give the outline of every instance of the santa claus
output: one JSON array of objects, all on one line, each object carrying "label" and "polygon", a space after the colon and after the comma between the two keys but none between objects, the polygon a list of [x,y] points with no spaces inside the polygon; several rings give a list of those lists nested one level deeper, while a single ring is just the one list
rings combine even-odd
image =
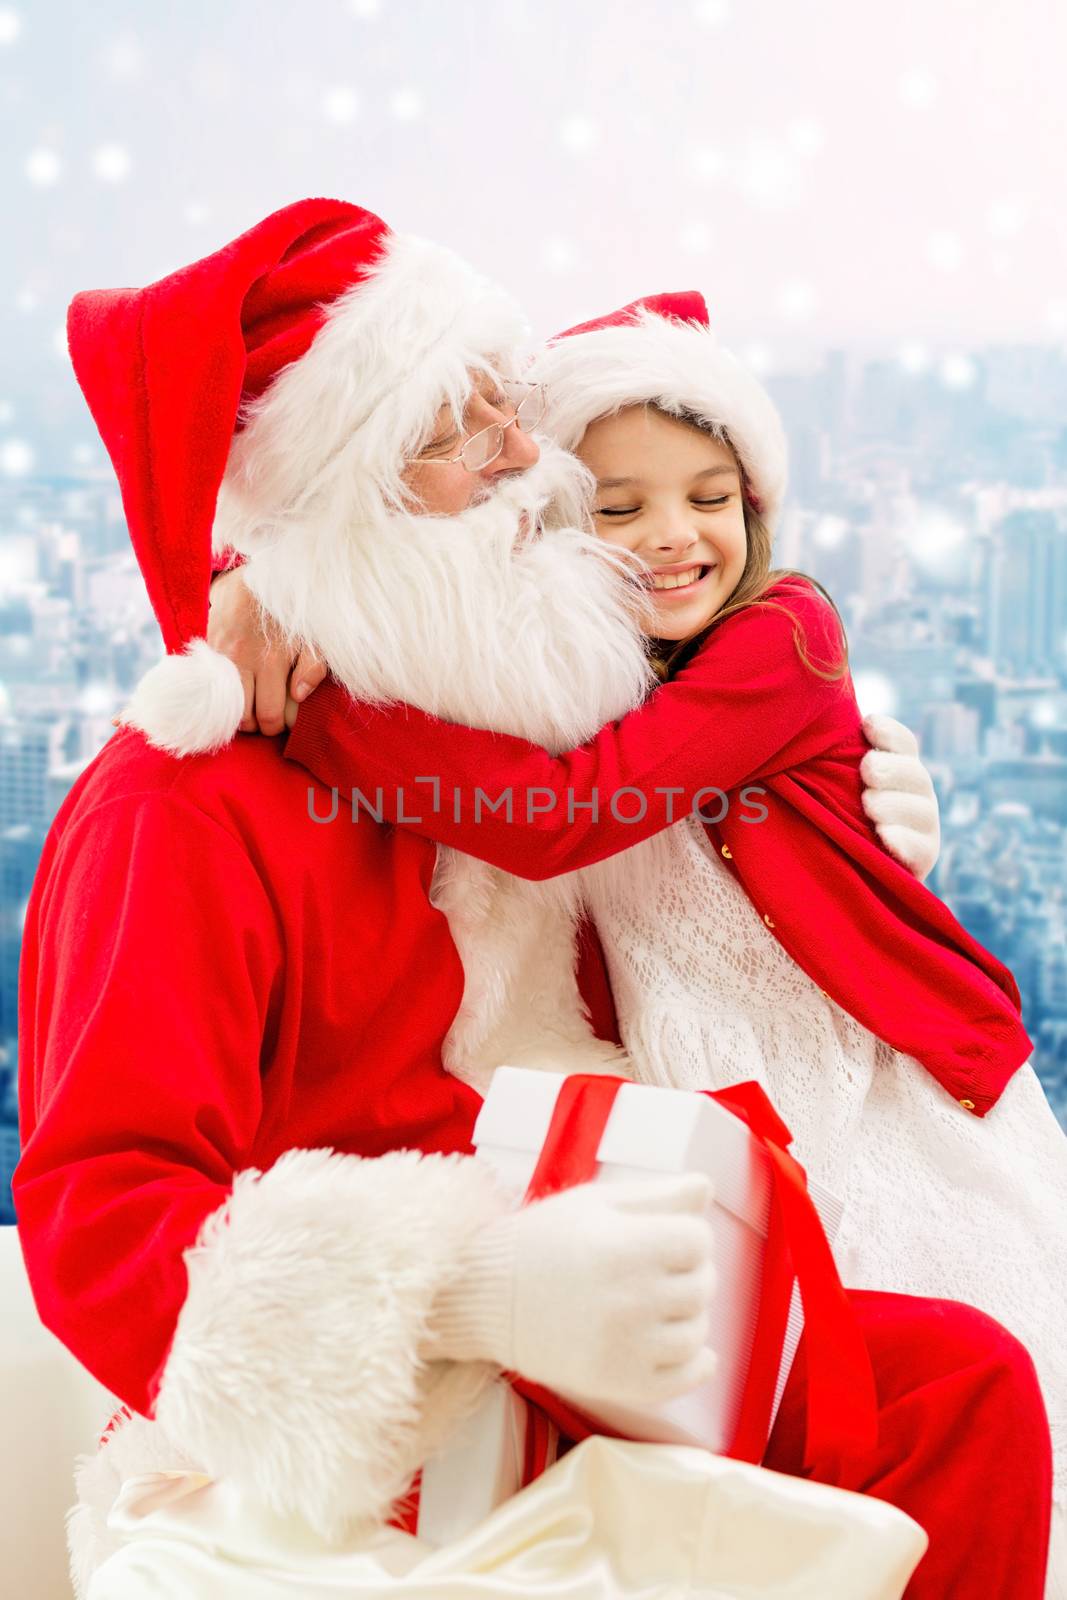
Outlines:
[{"label": "santa claus", "polygon": [[[351,204],[313,199],[284,209],[206,260],[146,288],[79,295],[69,316],[73,364],[117,471],[130,530],[170,655],[138,687],[122,730],[74,786],[50,833],[25,921],[21,1060],[24,1151],[14,1190],[28,1268],[43,1319],[122,1403],[73,1519],[81,1586],[110,1548],[100,1522],[124,1480],[151,1467],[194,1468],[270,1516],[296,1518],[317,1540],[373,1539],[422,1463],[497,1370],[510,1368],[551,1387],[614,1398],[682,1393],[706,1376],[705,1313],[714,1264],[702,1182],[686,1179],[609,1200],[591,1185],[513,1214],[468,1150],[481,1087],[504,1058],[561,1071],[617,1064],[617,1050],[592,1034],[575,974],[573,909],[567,882],[530,886],[363,815],[349,820],[271,740],[233,740],[248,707],[239,668],[204,642],[213,545],[250,557],[248,587],[290,640],[307,645],[354,694],[569,747],[640,701],[651,681],[626,565],[580,526],[580,472],[566,454],[531,439],[538,398],[515,388],[523,325],[511,303],[449,252],[393,233]],[[884,1421],[878,1448],[863,1460],[817,1463],[816,1476],[922,1507],[931,1545],[913,1593],[989,1593],[1009,1570],[1013,1595],[1041,1594],[1048,1495],[1048,1435],[1029,1359],[1001,1328],[963,1307],[867,1295],[860,1300]],[[804,1372],[799,1362],[784,1397],[772,1464],[800,1473]],[[953,1457],[948,1440],[961,1407],[972,1419],[966,1461]],[[993,1474],[1004,1489],[994,1517],[975,1487]]]}]

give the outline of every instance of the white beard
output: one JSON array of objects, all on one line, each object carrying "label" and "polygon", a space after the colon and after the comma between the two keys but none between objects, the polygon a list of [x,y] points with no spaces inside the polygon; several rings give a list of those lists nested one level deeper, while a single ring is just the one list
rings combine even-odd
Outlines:
[{"label": "white beard", "polygon": [[[581,526],[589,477],[574,458],[547,444],[537,467],[502,483],[485,501],[452,518],[382,511],[371,524],[339,530],[335,519],[304,525],[299,545],[290,537],[258,551],[244,571],[249,588],[289,634],[311,645],[356,698],[381,702],[404,701],[443,719],[521,736],[554,751],[571,748],[641,703],[654,682],[641,625],[645,601],[624,558]],[[592,1036],[575,978],[575,925],[582,906],[577,873],[541,884],[522,881],[460,853],[440,847],[431,900],[446,913],[466,971],[464,999],[443,1048],[447,1068],[484,1092],[494,1068],[504,1062],[555,1070],[621,1070],[619,1053]]]},{"label": "white beard", "polygon": [[[640,624],[641,590],[625,580],[624,558],[581,526],[587,475],[573,457],[546,443],[538,466],[501,484],[486,500],[454,518],[382,511],[370,524],[338,530],[335,519],[304,523],[299,543],[289,537],[257,552],[245,572],[248,587],[287,632],[313,646],[355,698],[380,702],[405,701],[446,720],[523,736],[551,750],[570,748],[641,702],[654,681]],[[524,538],[524,526],[544,530]]]}]

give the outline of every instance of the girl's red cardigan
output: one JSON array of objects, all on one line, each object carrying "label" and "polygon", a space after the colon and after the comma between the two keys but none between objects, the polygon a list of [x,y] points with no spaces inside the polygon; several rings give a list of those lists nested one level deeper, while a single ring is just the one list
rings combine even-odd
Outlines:
[{"label": "girl's red cardigan", "polygon": [[[556,758],[522,739],[448,724],[407,706],[379,707],[353,701],[335,682],[324,683],[302,707],[285,753],[347,798],[356,790],[385,817],[520,876],[541,880],[591,864],[641,841],[700,806],[712,841],[784,948],[823,990],[876,1036],[920,1061],[967,1112],[984,1116],[1032,1048],[1021,1021],[1018,989],[1009,971],[967,933],[943,904],[882,848],[861,804],[860,762],[867,749],[850,677],[828,680],[811,671],[798,652],[795,634],[802,633],[809,659],[826,664],[839,658],[841,630],[830,605],[802,580],[783,579],[768,593],[775,606],[755,604],[722,621],[687,665],[634,711],[583,746]],[[482,804],[511,789],[511,813]]]}]

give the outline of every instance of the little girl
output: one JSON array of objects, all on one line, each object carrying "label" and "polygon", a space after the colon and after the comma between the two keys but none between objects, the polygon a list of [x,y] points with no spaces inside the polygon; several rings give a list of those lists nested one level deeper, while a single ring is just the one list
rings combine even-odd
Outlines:
[{"label": "little girl", "polygon": [[[995,1316],[1028,1344],[1045,1387],[1063,1509],[1067,1406],[1062,1326],[1067,1297],[1067,1147],[1031,1066],[1012,975],[962,929],[945,907],[881,849],[862,807],[859,762],[866,751],[836,612],[808,579],[770,571],[771,534],[784,490],[785,454],[779,421],[766,395],[712,339],[702,298],[684,294],[640,302],[554,342],[529,374],[547,387],[546,431],[579,454],[595,479],[594,518],[600,534],[641,559],[651,588],[653,646],[666,681],[644,705],[582,747],[556,758],[518,738],[441,724],[413,708],[362,707],[329,684],[302,706],[286,752],[328,786],[382,790],[388,815],[405,824],[402,785],[421,832],[517,875],[540,880],[582,868],[584,898],[605,950],[621,1038],[641,1080],[700,1090],[758,1077],[793,1133],[798,1159],[846,1203],[836,1254],[847,1284],[969,1301]],[[413,804],[415,779],[432,771],[441,781],[441,804]],[[513,791],[511,816],[472,804],[477,791]]]}]

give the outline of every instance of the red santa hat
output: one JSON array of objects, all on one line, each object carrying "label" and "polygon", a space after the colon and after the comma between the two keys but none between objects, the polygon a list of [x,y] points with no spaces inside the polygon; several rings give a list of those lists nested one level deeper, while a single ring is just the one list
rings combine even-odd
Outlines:
[{"label": "red santa hat", "polygon": [[749,500],[773,530],[781,508],[787,476],[787,446],[779,414],[762,384],[714,337],[705,300],[697,290],[645,296],[603,317],[577,325],[556,337],[537,357],[529,376],[546,385],[548,405],[543,426],[565,449],[576,449],[591,422],[631,405],[653,403],[669,413],[693,416],[732,445],[743,469]]},{"label": "red santa hat", "polygon": [[271,498],[263,517],[277,519],[343,448],[346,473],[395,484],[405,455],[430,425],[439,405],[466,392],[469,370],[507,358],[525,336],[525,324],[514,303],[447,249],[391,231],[380,218],[353,203],[309,198],[278,211],[209,256],[144,288],[92,291],[76,295],[67,318],[74,369],[116,471],[131,536],[168,652],[185,652],[147,676],[126,718],[175,753],[203,747],[205,722],[223,744],[240,722],[242,693],[237,669],[205,644],[216,504],[235,455]]}]

